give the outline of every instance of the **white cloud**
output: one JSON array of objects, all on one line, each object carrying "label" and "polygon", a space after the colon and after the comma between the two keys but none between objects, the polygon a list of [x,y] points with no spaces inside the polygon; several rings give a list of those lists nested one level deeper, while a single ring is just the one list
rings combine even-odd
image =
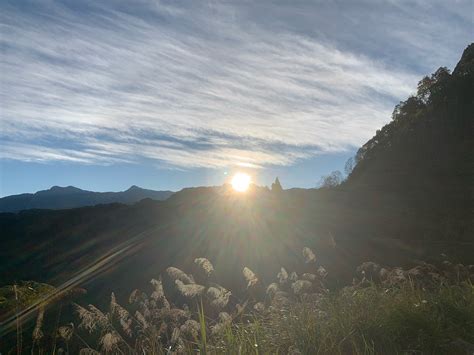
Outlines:
[{"label": "white cloud", "polygon": [[410,69],[389,67],[379,59],[339,46],[337,42],[248,19],[243,15],[250,9],[215,2],[210,6],[183,8],[145,0],[140,6],[144,13],[126,14],[118,9],[96,8],[92,11],[73,11],[61,5],[44,5],[43,11],[24,13],[6,7],[2,18],[2,44],[4,51],[0,69],[2,73],[1,81],[2,157],[7,159],[51,161],[59,160],[91,164],[108,164],[120,161],[135,161],[142,158],[156,160],[175,167],[219,167],[242,164],[249,166],[288,165],[318,153],[342,151],[359,145],[372,136],[375,130],[388,121],[394,103],[405,98],[414,90],[419,74]]}]

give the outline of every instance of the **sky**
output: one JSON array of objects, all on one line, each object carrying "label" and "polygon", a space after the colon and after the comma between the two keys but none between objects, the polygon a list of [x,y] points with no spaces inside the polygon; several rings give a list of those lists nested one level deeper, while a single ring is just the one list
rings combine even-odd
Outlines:
[{"label": "sky", "polygon": [[0,196],[70,185],[94,191],[120,191],[134,185],[157,190],[178,190],[187,186],[220,185],[237,171],[247,171],[258,185],[269,185],[278,175],[284,187],[315,187],[321,176],[337,169],[343,171],[345,162],[389,120],[394,106],[415,92],[418,80],[442,66],[454,67],[464,49],[474,38],[474,1],[400,0],[242,1],[164,1],[160,0],[116,1],[4,1],[0,2],[1,44],[0,80]]}]

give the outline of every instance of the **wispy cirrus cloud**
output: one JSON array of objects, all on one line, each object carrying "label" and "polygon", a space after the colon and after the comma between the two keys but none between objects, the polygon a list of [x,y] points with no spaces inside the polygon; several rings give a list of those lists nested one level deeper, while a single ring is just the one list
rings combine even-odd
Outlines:
[{"label": "wispy cirrus cloud", "polygon": [[[5,4],[2,11],[1,114],[2,158],[29,161],[64,161],[91,164],[109,164],[150,159],[173,168],[284,165],[322,153],[343,151],[361,144],[389,119],[393,104],[413,92],[421,73],[407,65],[389,65],[386,56],[376,55],[370,42],[366,48],[351,48],[348,31],[361,32],[360,16],[362,10],[384,11],[369,1],[355,9],[349,4],[346,14],[334,19],[342,27],[331,35],[323,16],[336,10],[318,3],[293,8],[267,4],[209,2],[205,4],[187,3],[181,4],[145,1],[132,8],[115,5],[44,3],[24,11],[14,4]],[[397,47],[415,48],[415,54],[430,51],[421,41],[431,29],[427,23],[422,32],[408,39],[402,30],[389,35],[380,32],[373,41],[398,37]],[[385,7],[396,12],[387,17],[391,24],[398,14],[406,13],[406,5]],[[308,8],[313,10],[319,34],[308,28]],[[455,31],[462,34],[469,19],[462,18]],[[438,29],[449,26],[449,19],[432,25]],[[411,19],[399,18],[400,25],[414,26]],[[426,3],[418,2],[419,9],[426,9]],[[399,54],[403,63],[404,53]]]}]

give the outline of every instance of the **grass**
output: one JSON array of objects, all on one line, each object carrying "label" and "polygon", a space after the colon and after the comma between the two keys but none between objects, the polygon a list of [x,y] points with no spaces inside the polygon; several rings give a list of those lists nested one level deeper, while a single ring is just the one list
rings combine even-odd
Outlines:
[{"label": "grass", "polygon": [[[374,284],[366,288],[355,290],[349,288],[324,296],[317,304],[307,301],[295,303],[287,309],[270,311],[266,314],[258,316],[249,323],[237,324],[230,328],[220,341],[224,353],[272,353],[331,354],[352,354],[453,353],[460,339],[462,343],[474,343],[474,287],[469,283],[451,286],[444,286],[431,290],[423,290],[408,283],[402,287],[387,289]],[[462,353],[463,348],[457,350]]]},{"label": "grass", "polygon": [[[114,353],[129,354],[291,354],[403,354],[474,353],[474,292],[472,268],[448,263],[439,268],[425,263],[411,270],[396,268],[390,270],[380,269],[375,263],[365,263],[365,268],[356,271],[363,279],[355,285],[329,291],[325,286],[327,272],[317,264],[308,252],[303,252],[307,270],[315,272],[298,275],[294,272],[288,273],[283,267],[277,276],[278,282],[268,286],[266,292],[257,275],[247,268],[242,271],[247,284],[246,301],[237,301],[230,291],[210,280],[212,265],[207,259],[196,259],[199,266],[205,265],[206,275],[199,286],[193,277],[171,266],[163,275],[174,290],[180,292],[181,300],[168,300],[166,288],[161,279],[151,281],[152,291],[150,295],[136,289],[132,292],[126,306],[121,306],[112,292],[109,309],[102,311],[92,305],[84,306],[74,304],[77,321],[59,327],[59,312],[50,334],[46,336],[42,315],[38,312],[36,327],[39,335],[32,345],[23,346],[19,343],[15,347],[32,353],[78,353],[82,348],[82,354]],[[56,297],[55,302],[66,302],[67,297]],[[17,339],[23,339],[23,333],[17,329]],[[373,277],[377,282],[367,281]]]}]

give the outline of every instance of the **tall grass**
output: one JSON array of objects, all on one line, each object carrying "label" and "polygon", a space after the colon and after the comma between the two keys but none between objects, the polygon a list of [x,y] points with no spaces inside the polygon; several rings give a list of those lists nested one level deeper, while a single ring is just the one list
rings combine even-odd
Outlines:
[{"label": "tall grass", "polygon": [[[403,354],[474,353],[474,303],[473,268],[447,263],[438,268],[425,262],[409,270],[398,268],[387,269],[371,262],[363,263],[356,271],[359,280],[350,286],[329,291],[325,286],[328,273],[317,261],[316,254],[307,247],[303,252],[306,272],[300,275],[281,268],[274,282],[265,288],[257,274],[245,266],[242,273],[247,285],[245,302],[237,300],[231,291],[215,283],[211,276],[215,270],[208,259],[196,258],[196,264],[203,269],[198,285],[193,276],[171,266],[163,275],[173,294],[178,293],[178,299],[168,299],[167,289],[161,278],[151,280],[152,291],[150,295],[135,289],[130,295],[127,305],[120,303],[112,292],[109,310],[103,311],[92,305],[84,306],[73,304],[80,322],[59,327],[59,317],[54,327],[52,353],[112,354],[270,354]],[[39,339],[30,353],[48,353],[48,349],[40,346],[44,311],[39,312],[33,338]],[[23,347],[20,342],[15,349],[20,354]]]},{"label": "tall grass", "polygon": [[[254,337],[260,339],[259,347],[263,353],[285,353],[292,352],[306,354],[346,354],[455,353],[463,353],[467,348],[458,344],[474,344],[474,290],[472,284],[464,283],[459,285],[441,286],[437,289],[426,290],[407,284],[400,287],[389,289],[373,284],[366,288],[355,290],[351,288],[328,294],[322,297],[317,304],[309,301],[296,302],[287,309],[270,311],[266,314],[259,316],[255,322],[247,325],[240,325],[233,328],[234,336],[227,335],[223,339],[238,339],[241,344],[249,343]],[[239,344],[227,342],[229,353],[236,351]]]}]

